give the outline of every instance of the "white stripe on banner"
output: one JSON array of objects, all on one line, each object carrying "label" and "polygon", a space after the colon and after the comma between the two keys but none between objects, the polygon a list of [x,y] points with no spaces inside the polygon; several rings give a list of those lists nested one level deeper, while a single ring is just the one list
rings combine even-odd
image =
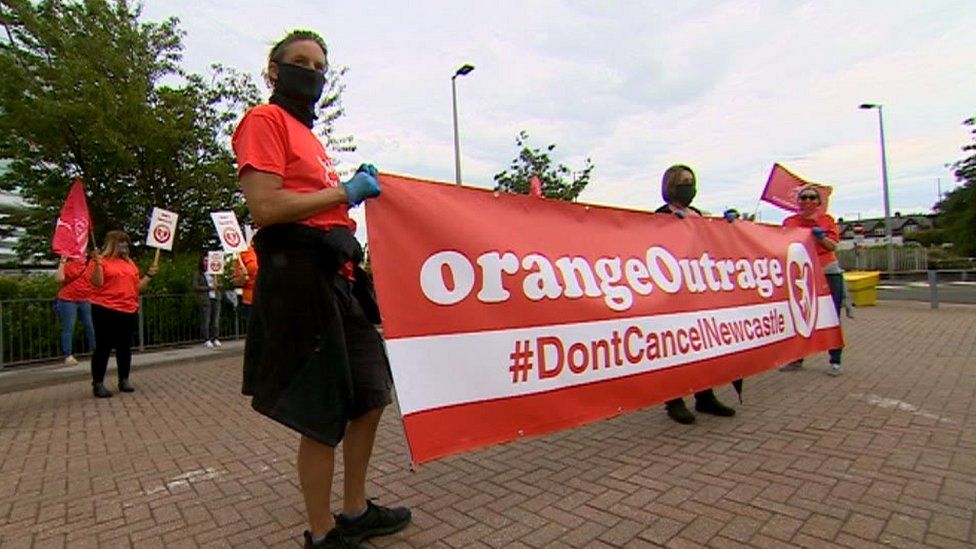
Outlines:
[{"label": "white stripe on banner", "polygon": [[[796,333],[787,301],[758,305],[594,322],[494,331],[395,339],[387,342],[400,407],[403,415],[452,405],[538,393],[643,373],[752,349],[794,337]],[[830,295],[818,299],[817,329],[836,327],[839,323]]]}]

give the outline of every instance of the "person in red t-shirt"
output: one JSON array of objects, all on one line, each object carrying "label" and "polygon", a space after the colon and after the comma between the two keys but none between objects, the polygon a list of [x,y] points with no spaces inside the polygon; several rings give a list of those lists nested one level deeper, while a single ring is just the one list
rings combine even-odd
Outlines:
[{"label": "person in red t-shirt", "polygon": [[[692,169],[685,165],[678,164],[668,168],[663,175],[661,190],[665,204],[655,210],[655,214],[669,214],[681,219],[685,219],[689,217],[702,217],[701,211],[690,205],[697,193],[697,179]],[[695,409],[700,412],[723,417],[731,417],[735,415],[735,410],[719,401],[712,387],[695,393]],[[687,407],[682,396],[665,402],[666,414],[673,420],[682,424],[692,424],[696,421],[695,417]]]},{"label": "person in red t-shirt", "polygon": [[[828,282],[835,308],[840,319],[840,310],[844,297],[844,284],[843,273],[835,253],[839,240],[839,233],[837,225],[833,217],[820,211],[822,203],[820,189],[816,185],[808,184],[801,188],[798,194],[799,213],[788,217],[781,223],[785,227],[809,228],[816,241],[817,259],[822,268]],[[842,348],[829,350],[830,374],[836,376],[842,373],[841,360]],[[801,369],[803,362],[802,358],[783,366],[780,371],[789,371]]]},{"label": "person in red t-shirt", "polygon": [[242,297],[241,295],[242,308],[245,319],[249,318],[251,309],[253,302],[253,295],[259,267],[257,256],[252,243],[245,251],[240,254],[238,261],[234,263],[234,273],[233,273],[235,285],[242,289]]},{"label": "person in red t-shirt", "polygon": [[62,284],[57,296],[56,308],[61,324],[61,340],[64,365],[77,365],[73,352],[73,336],[76,319],[80,318],[85,331],[89,349],[95,349],[95,338],[91,315],[91,307],[90,300],[93,289],[90,278],[91,263],[82,258],[61,257],[55,277]]},{"label": "person in red t-shirt", "polygon": [[158,269],[154,263],[148,270],[146,275],[140,277],[138,268],[129,257],[131,241],[123,231],[113,230],[106,234],[102,250],[94,252],[91,279],[94,290],[91,300],[96,343],[91,363],[93,394],[99,398],[111,397],[112,393],[103,385],[111,350],[115,348],[119,382],[118,387],[121,392],[134,392],[129,379],[131,364],[131,351],[132,337],[137,325],[138,297],[140,292],[146,288]]},{"label": "person in red t-shirt", "polygon": [[[342,183],[319,138],[311,131],[327,68],[327,49],[321,37],[309,31],[294,31],[272,48],[265,73],[274,90],[269,103],[250,109],[236,128],[232,141],[238,164],[238,178],[253,220],[261,229],[252,239],[261,269],[256,281],[245,349],[243,394],[251,396],[253,409],[301,434],[296,463],[310,528],[304,532],[305,547],[359,547],[360,540],[401,531],[411,521],[410,509],[381,507],[365,497],[365,481],[378,424],[384,408],[392,402],[392,380],[382,338],[357,299],[354,284],[347,275],[362,261],[362,249],[354,235],[355,223],[348,215],[349,208],[381,194],[375,166],[363,164],[349,180]],[[343,440],[344,482],[342,511],[334,518],[330,509],[336,445]]]}]

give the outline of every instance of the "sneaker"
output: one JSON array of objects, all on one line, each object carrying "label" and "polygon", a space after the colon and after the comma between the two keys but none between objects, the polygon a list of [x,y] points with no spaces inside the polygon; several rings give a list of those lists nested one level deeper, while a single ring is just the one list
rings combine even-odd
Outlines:
[{"label": "sneaker", "polygon": [[838,363],[831,363],[830,368],[828,374],[835,377],[842,374],[842,366]]},{"label": "sneaker", "polygon": [[67,366],[73,366],[78,364],[78,362],[76,358],[72,355],[68,355],[64,360],[64,365]]},{"label": "sneaker", "polygon": [[799,361],[794,361],[787,364],[778,369],[783,372],[796,371],[801,369],[803,365],[803,360],[797,360]]},{"label": "sneaker", "polygon": [[705,413],[722,417],[733,417],[736,413],[735,409],[725,405],[716,398],[713,392],[709,391],[704,396],[696,396],[695,410],[701,413]]},{"label": "sneaker", "polygon": [[336,516],[337,529],[341,531],[341,536],[357,542],[374,537],[392,534],[405,529],[411,521],[411,512],[408,508],[402,507],[391,508],[375,505],[371,500],[367,500],[367,508],[363,515],[356,519],[351,519],[342,514]]},{"label": "sneaker", "polygon": [[214,347],[214,343],[210,340],[208,340],[202,345],[207,348],[212,348]]},{"label": "sneaker", "polygon": [[92,387],[93,389],[93,393],[96,398],[108,398],[112,397],[112,393],[105,387],[103,383],[94,383]]},{"label": "sneaker", "polygon": [[128,379],[119,380],[118,387],[121,392],[131,393],[135,391],[134,387],[131,384]]},{"label": "sneaker", "polygon": [[681,424],[692,424],[696,421],[695,417],[686,406],[683,399],[676,399],[666,403],[666,413],[671,419]]},{"label": "sneaker", "polygon": [[213,346],[216,347],[221,347],[222,345],[222,344],[218,339],[214,339],[213,342]]},{"label": "sneaker", "polygon": [[317,543],[313,543],[311,534],[307,529],[304,533],[304,549],[358,549],[362,546],[357,542],[342,535],[337,528],[333,528],[325,537],[325,538]]}]

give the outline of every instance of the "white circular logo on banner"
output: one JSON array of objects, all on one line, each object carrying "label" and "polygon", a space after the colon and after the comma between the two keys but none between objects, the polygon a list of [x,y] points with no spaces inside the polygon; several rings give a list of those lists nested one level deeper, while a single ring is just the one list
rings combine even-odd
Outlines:
[{"label": "white circular logo on banner", "polygon": [[817,286],[814,279],[814,270],[813,263],[804,245],[794,242],[789,245],[787,255],[787,281],[790,312],[796,332],[805,338],[809,338],[815,329],[818,312]]}]

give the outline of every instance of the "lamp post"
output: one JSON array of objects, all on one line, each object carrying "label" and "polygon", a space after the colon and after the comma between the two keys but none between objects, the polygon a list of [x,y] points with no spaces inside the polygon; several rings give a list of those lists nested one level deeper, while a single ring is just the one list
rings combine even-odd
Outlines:
[{"label": "lamp post", "polygon": [[469,64],[464,64],[459,68],[451,78],[452,92],[453,116],[454,142],[455,164],[455,177],[457,186],[461,184],[460,159],[458,121],[457,94],[456,89],[456,77],[463,76],[468,74],[474,70],[474,66]]},{"label": "lamp post", "polygon": [[895,266],[895,256],[893,242],[893,233],[890,210],[890,203],[885,143],[883,123],[883,108],[882,104],[865,103],[859,106],[860,109],[877,109],[878,113],[878,118],[880,138],[881,159],[883,194],[883,200],[885,221],[886,241],[888,260],[888,272],[890,278],[894,278]]}]

